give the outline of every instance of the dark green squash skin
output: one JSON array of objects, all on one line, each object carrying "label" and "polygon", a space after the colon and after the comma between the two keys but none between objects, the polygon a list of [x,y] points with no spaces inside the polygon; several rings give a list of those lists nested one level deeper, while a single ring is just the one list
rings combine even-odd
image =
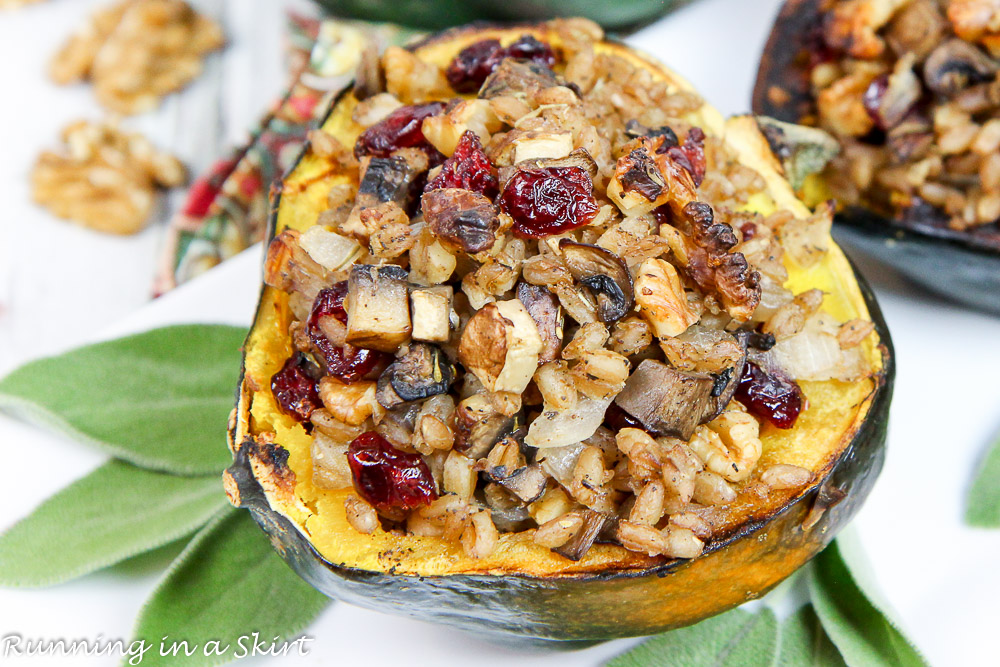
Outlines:
[{"label": "dark green squash skin", "polygon": [[[877,377],[869,413],[826,476],[791,499],[780,511],[747,521],[734,534],[718,536],[707,544],[703,555],[691,561],[673,560],[649,569],[546,577],[513,574],[497,575],[475,574],[420,576],[371,571],[342,566],[326,560],[291,521],[271,507],[262,486],[255,477],[250,459],[280,473],[291,473],[287,466],[288,452],[276,445],[254,440],[231,444],[235,460],[225,473],[227,492],[235,505],[248,509],[284,560],[308,583],[332,598],[374,610],[450,625],[491,639],[576,647],[577,643],[647,635],[691,624],[761,596],[822,550],[855,515],[872,488],[883,466],[889,409],[895,374],[895,358],[889,331],[873,293],[862,277],[853,271],[879,337],[884,367]],[[275,236],[282,189],[273,191],[269,240]],[[811,511],[826,507],[809,531],[801,528]],[[450,30],[431,39],[445,39],[471,28]],[[673,610],[671,620],[664,620],[664,610]],[[310,151],[307,143],[300,157]]]},{"label": "dark green squash skin", "polygon": [[[891,219],[871,210],[856,206],[846,208],[836,214],[835,237],[888,264],[912,281],[939,295],[991,313],[1000,314],[1000,227],[996,224],[968,232],[951,231],[942,215],[930,211],[925,214],[910,214],[905,219]],[[753,113],[795,123],[816,115],[815,102],[811,93],[808,70],[809,40],[821,23],[821,0],[787,0],[779,14],[764,50],[753,95]]]}]

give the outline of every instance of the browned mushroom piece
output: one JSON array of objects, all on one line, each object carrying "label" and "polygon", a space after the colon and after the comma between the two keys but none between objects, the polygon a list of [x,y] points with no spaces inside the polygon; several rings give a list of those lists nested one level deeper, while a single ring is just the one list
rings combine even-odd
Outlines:
[{"label": "browned mushroom piece", "polygon": [[573,561],[578,561],[584,557],[607,526],[613,522],[612,518],[589,509],[582,509],[577,511],[583,516],[584,521],[582,526],[575,535],[564,544],[553,551]]},{"label": "browned mushroom piece", "polygon": [[482,458],[500,441],[508,437],[522,437],[524,426],[524,414],[519,412],[511,416],[506,416],[494,410],[487,394],[478,394],[459,403],[453,417],[452,424],[455,435],[454,448],[472,459]]},{"label": "browned mushroom piece", "polygon": [[540,498],[545,493],[548,478],[539,464],[534,463],[509,472],[502,465],[487,471],[491,478],[506,489],[512,494],[525,503],[531,503]]},{"label": "browned mushroom piece", "polygon": [[409,199],[411,184],[417,173],[403,157],[380,158],[376,157],[369,160],[359,183],[356,201],[358,207],[365,208],[374,207],[381,203],[392,201],[398,204],[405,209]]},{"label": "browned mushroom piece", "polygon": [[434,395],[446,393],[454,380],[455,369],[441,350],[436,346],[425,343],[411,343],[403,354],[385,369],[378,379],[376,398],[383,407],[390,409],[407,402],[421,400]]},{"label": "browned mushroom piece", "polygon": [[890,130],[886,136],[886,145],[894,162],[899,163],[922,159],[926,155],[933,144],[935,137],[933,124],[929,118],[921,113],[913,111],[905,119]]},{"label": "browned mushroom piece", "polygon": [[561,306],[557,297],[548,288],[521,281],[516,288],[516,296],[524,306],[535,323],[542,341],[542,349],[539,354],[538,363],[542,364],[558,359],[562,348],[564,319]]},{"label": "browned mushroom piece", "polygon": [[941,41],[948,29],[948,22],[940,10],[938,0],[913,0],[896,14],[886,30],[885,38],[891,49],[900,56],[911,52],[921,59],[927,56]]},{"label": "browned mushroom piece", "polygon": [[564,261],[575,279],[592,293],[598,306],[597,313],[600,320],[607,324],[614,323],[631,311],[634,305],[633,281],[626,265],[617,255],[599,246],[575,242],[568,239],[562,239],[559,245]]},{"label": "browned mushroom piece", "polygon": [[882,129],[891,129],[901,122],[910,112],[924,95],[920,80],[914,71],[915,55],[909,54],[902,57],[896,64],[893,70],[885,79],[885,90],[878,103],[875,112],[877,123]]},{"label": "browned mushroom piece", "polygon": [[648,430],[658,435],[667,435],[689,439],[698,425],[704,421],[704,416],[711,414],[715,407],[715,380],[710,374],[679,371],[659,361],[648,359],[642,361],[626,382],[624,389],[615,397],[615,403],[644,426]]},{"label": "browned mushroom piece", "polygon": [[500,225],[495,207],[489,198],[472,191],[456,188],[442,188],[426,192],[422,197],[422,208],[425,221],[432,232],[448,246],[471,254],[490,249],[496,240],[496,235]]},{"label": "browned mushroom piece", "polygon": [[541,90],[559,85],[563,83],[551,69],[540,64],[528,61],[505,58],[496,68],[485,81],[478,94],[478,98],[487,99],[509,95],[517,97],[536,93]]},{"label": "browned mushroom piece", "polygon": [[998,68],[997,63],[980,49],[959,39],[950,39],[937,47],[928,57],[923,69],[923,78],[928,88],[940,95],[951,97],[967,87],[995,79]]},{"label": "browned mushroom piece", "polygon": [[353,94],[359,101],[367,99],[385,91],[385,77],[377,42],[373,39],[368,39],[365,47],[361,52],[353,86]]},{"label": "browned mushroom piece", "polygon": [[389,265],[379,267],[368,265],[354,265],[351,270],[348,282],[347,308],[348,312],[346,342],[356,346],[389,352],[394,352],[409,339],[412,328],[410,317],[407,272],[399,266]]}]

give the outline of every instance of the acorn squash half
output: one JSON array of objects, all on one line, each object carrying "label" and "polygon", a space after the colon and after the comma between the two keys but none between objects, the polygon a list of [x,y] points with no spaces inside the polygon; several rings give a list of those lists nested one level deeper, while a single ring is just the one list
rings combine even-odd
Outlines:
[{"label": "acorn squash half", "polygon": [[[762,429],[764,451],[761,465],[788,463],[811,469],[815,481],[802,489],[771,492],[765,500],[740,490],[738,499],[720,511],[717,536],[707,543],[703,556],[690,560],[649,557],[611,544],[596,544],[580,561],[573,562],[533,543],[530,531],[502,534],[494,554],[478,561],[465,556],[460,546],[435,538],[396,535],[379,530],[365,536],[347,524],[343,502],[350,490],[319,490],[311,481],[310,438],[301,426],[278,409],[268,382],[292,351],[287,332],[290,314],[287,294],[265,285],[245,350],[243,373],[229,438],[235,461],[223,478],[232,504],[249,509],[288,564],[322,593],[360,606],[445,623],[479,633],[552,640],[593,640],[644,635],[696,622],[763,595],[820,551],[855,514],[881,470],[893,374],[893,358],[888,331],[873,296],[839,249],[833,244],[824,260],[807,270],[792,265],[789,284],[796,290],[817,287],[827,293],[824,308],[842,320],[870,317],[877,332],[862,344],[873,372],[855,382],[802,382],[809,404],[792,430]],[[288,228],[301,230],[315,224],[331,185],[346,177],[308,147],[275,193],[271,235]],[[724,134],[743,162],[762,173],[768,186],[750,200],[764,214],[779,206],[805,215],[807,211],[778,173],[777,163],[750,116],[726,121],[706,105],[697,120],[708,133]],[[420,58],[444,65],[467,44],[490,37],[510,41],[528,32],[559,47],[558,36],[543,24],[503,28],[476,26],[450,30],[411,47]],[[321,127],[351,146],[361,130],[350,118],[356,99],[346,91],[335,98]],[[605,41],[596,48],[620,55],[673,86],[689,88],[688,84],[662,65],[621,44]]]},{"label": "acorn squash half", "polygon": [[[841,207],[835,216],[837,237],[888,264],[914,282],[943,297],[994,313],[1000,313],[1000,226],[996,223],[963,231],[951,229],[943,212],[928,206],[894,216],[858,205]],[[753,94],[753,113],[786,122],[814,124],[817,117],[817,106],[810,82],[810,69],[824,17],[823,0],[787,0],[780,11],[764,49]],[[804,195],[807,202],[827,197],[828,192],[820,177],[807,183]]]}]

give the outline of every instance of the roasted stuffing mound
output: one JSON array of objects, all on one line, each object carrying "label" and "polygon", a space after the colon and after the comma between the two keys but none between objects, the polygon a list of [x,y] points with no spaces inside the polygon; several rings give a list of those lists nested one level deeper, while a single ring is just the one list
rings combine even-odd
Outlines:
[{"label": "roasted stuffing mound", "polygon": [[1000,4],[994,0],[836,0],[829,3],[816,33],[811,56],[811,84],[817,103],[816,123],[842,141],[843,153],[828,166],[827,175],[836,198],[847,204],[861,204],[897,219],[940,219],[953,229],[999,234],[1000,204],[1000,83],[997,79],[1000,53]]},{"label": "roasted stuffing mound", "polygon": [[693,123],[704,103],[692,92],[672,88],[622,56],[594,53],[601,30],[582,19],[550,23],[561,39],[558,50],[527,33],[507,45],[491,39],[469,44],[444,70],[402,49],[390,48],[357,83],[353,120],[364,128],[352,147],[319,130],[310,136],[312,152],[337,166],[326,209],[304,233],[288,229],[272,240],[266,263],[266,282],[290,294],[292,355],[270,381],[277,404],[312,433],[313,484],[325,489],[356,489],[346,502],[347,519],[360,533],[391,530],[458,541],[472,558],[490,555],[501,531],[533,531],[533,541],[577,561],[599,540],[651,555],[691,558],[700,554],[713,529],[704,510],[733,502],[742,489],[762,494],[809,484],[811,472],[788,464],[757,471],[763,429],[790,429],[807,406],[797,380],[857,379],[870,370],[858,346],[873,329],[868,321],[837,322],[822,310],[823,294],[815,289],[796,294],[786,289],[786,260],[808,267],[822,259],[829,242],[830,208],[802,220],[782,210],[765,217],[748,211],[749,198],[766,186],[757,172],[736,162],[722,142]]}]

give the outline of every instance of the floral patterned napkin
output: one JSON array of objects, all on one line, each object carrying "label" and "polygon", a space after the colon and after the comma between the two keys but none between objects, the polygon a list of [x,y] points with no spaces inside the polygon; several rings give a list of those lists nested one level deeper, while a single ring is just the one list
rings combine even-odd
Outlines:
[{"label": "floral patterned napkin", "polygon": [[352,79],[361,53],[368,42],[375,41],[380,48],[409,41],[416,33],[397,26],[329,18],[319,19],[290,13],[288,22],[289,64],[292,81],[289,91],[262,120],[245,145],[217,163],[193,182],[182,207],[169,224],[166,244],[154,288],[158,296],[189,280],[263,239],[266,234],[270,185],[279,179],[298,153],[312,124],[326,106],[325,102]]}]

